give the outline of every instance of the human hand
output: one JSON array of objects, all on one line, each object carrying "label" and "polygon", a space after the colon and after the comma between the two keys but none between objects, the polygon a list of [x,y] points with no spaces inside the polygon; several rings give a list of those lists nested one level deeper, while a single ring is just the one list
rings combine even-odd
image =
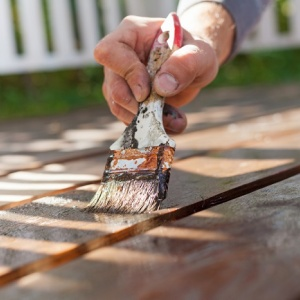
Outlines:
[{"label": "human hand", "polygon": [[[112,113],[120,120],[126,124],[130,123],[137,111],[139,102],[145,100],[150,91],[150,79],[146,67],[147,59],[155,37],[164,19],[129,16],[124,19],[116,30],[102,39],[98,44],[95,50],[95,59],[104,66],[105,79],[103,85],[103,92]],[[211,82],[217,74],[219,62],[216,52],[211,43],[185,30],[184,31],[183,46],[174,52],[168,60],[164,63],[154,79],[153,86],[157,93],[166,97],[163,118],[164,127],[168,133],[180,133],[187,127],[187,120],[185,114],[177,109],[193,100],[202,88]]]}]

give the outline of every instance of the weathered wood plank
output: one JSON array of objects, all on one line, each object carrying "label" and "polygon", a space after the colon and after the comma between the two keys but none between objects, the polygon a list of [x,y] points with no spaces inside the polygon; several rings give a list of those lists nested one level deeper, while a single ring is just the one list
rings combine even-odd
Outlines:
[{"label": "weathered wood plank", "polygon": [[[0,123],[0,176],[12,171],[34,168],[39,168],[45,164],[63,160],[78,156],[107,150],[109,146],[122,132],[124,126],[113,118],[106,107],[102,106],[98,108],[86,109],[60,116],[22,120],[22,129],[20,123],[12,121]],[[295,119],[299,105],[296,100],[300,94],[300,89],[298,85],[290,86],[280,86],[268,89],[261,87],[245,89],[241,88],[207,90],[201,93],[199,101],[195,101],[185,108],[190,123],[186,136],[176,137],[179,151],[182,144],[193,141],[198,134],[194,135],[188,132],[212,128],[219,128],[221,134],[228,139],[233,139],[240,131],[237,123],[248,119],[247,137],[245,132],[244,139],[255,138],[260,138],[262,130],[265,130],[269,126],[259,128],[263,122],[256,117],[269,115],[265,124],[269,123],[272,127],[276,125],[279,132],[290,126],[295,129]],[[207,145],[206,150],[210,147],[220,147],[219,138],[205,140],[219,144]],[[255,130],[259,130],[258,134],[251,127],[253,123],[251,119],[258,121]],[[294,118],[290,121],[289,113]],[[206,135],[212,134],[208,130]]]},{"label": "weathered wood plank", "polygon": [[118,137],[124,128],[124,125],[114,119],[105,107],[97,109],[85,109],[62,116],[38,118],[34,118],[22,121],[22,127],[20,127],[20,122],[10,121],[0,123],[0,174],[6,171],[16,170],[20,170],[28,168],[38,168],[45,164],[58,162],[78,156],[100,153],[106,151],[111,143]]},{"label": "weathered wood plank", "polygon": [[[252,143],[256,141],[262,143],[277,137],[291,135],[299,132],[300,126],[298,118],[300,110],[295,108],[278,114],[273,114],[255,118],[249,120],[230,123],[225,125],[212,128],[200,129],[194,132],[189,132],[176,138],[177,148],[176,153],[177,157],[184,157],[200,150],[206,151],[210,151],[240,147],[248,143]],[[193,113],[195,120],[203,120],[202,113]]]},{"label": "weathered wood plank", "polygon": [[87,185],[92,181],[100,180],[107,157],[102,155],[96,158],[93,157],[63,164],[53,164],[47,165],[42,169],[34,171],[25,171],[15,172],[3,178],[0,178],[0,188],[1,192],[0,197],[0,209],[5,209],[23,204],[27,202],[31,202],[37,198],[54,195],[63,192],[62,189],[76,189],[76,185]]},{"label": "weathered wood plank", "polygon": [[[99,146],[99,150],[85,149],[81,153],[74,154],[74,149],[69,152],[64,148],[68,142],[64,142],[58,147],[54,139],[36,140],[26,143],[21,154],[2,155],[2,168],[6,163],[9,168],[22,168],[22,160],[29,167],[41,170],[34,172],[14,172],[0,180],[0,205],[7,207],[7,204],[15,202],[13,206],[18,205],[18,201],[26,202],[34,200],[40,194],[42,196],[51,195],[51,191],[60,190],[78,184],[80,180],[92,180],[100,177],[107,157],[107,151],[108,145],[111,141],[106,140],[108,136],[119,136],[121,124],[115,122],[99,125],[100,129],[85,129],[88,116],[86,111],[79,117],[80,125],[75,125],[73,115],[66,119],[72,122],[64,129],[57,129],[59,134],[63,133],[67,140],[75,139],[75,143],[86,143],[90,145],[94,136]],[[248,143],[256,141],[262,145],[276,137],[292,135],[300,130],[300,125],[298,118],[300,112],[297,108],[280,113],[273,114],[221,126],[195,131],[176,137],[177,146],[176,159],[180,159],[184,157],[202,152],[211,155],[216,152],[227,149],[243,147]],[[229,112],[232,108],[225,114],[226,118],[222,119],[215,107],[205,112],[197,112],[190,116],[193,126],[202,122],[214,124],[217,120],[222,121],[234,113]],[[28,135],[33,139],[40,138],[46,130],[35,132],[35,122],[27,124],[27,132],[20,132],[14,135],[8,134],[11,139],[8,143]],[[59,163],[64,172],[47,172],[52,166],[45,166],[46,171],[41,168],[50,163]],[[55,126],[50,119],[46,119],[44,123],[46,128],[60,128],[62,120],[58,120]],[[102,117],[99,121],[96,117],[95,127],[98,123],[106,121]],[[43,174],[38,181],[34,182],[38,174]],[[78,173],[78,170],[85,170],[86,175]],[[26,147],[34,152],[30,153],[26,152]],[[53,152],[49,151],[50,146],[54,147]],[[23,146],[24,142],[19,142],[19,147]],[[15,148],[16,144],[11,143],[11,147]],[[73,125],[78,129],[70,129]],[[73,164],[66,162],[75,160]],[[49,131],[48,138],[53,132]],[[99,163],[97,160],[94,156],[99,157]],[[49,162],[49,157],[54,160]],[[107,120],[113,120],[109,116]],[[295,140],[292,144],[298,144]],[[51,183],[47,182],[51,178]],[[68,172],[74,175],[72,177]],[[48,180],[45,179],[48,174]]]},{"label": "weathered wood plank", "polygon": [[[31,204],[0,212],[0,228],[4,246],[0,250],[1,268],[0,282],[4,277],[13,280],[17,277],[45,268],[49,268],[80,256],[93,249],[108,245],[158,226],[164,221],[185,216],[206,207],[205,199],[212,197],[213,204],[218,204],[223,192],[230,192],[231,199],[238,197],[234,189],[244,187],[246,183],[261,179],[287,168],[291,168],[299,163],[299,114],[295,101],[287,100],[286,105],[278,106],[269,110],[270,103],[265,107],[261,104],[253,106],[250,102],[240,108],[228,105],[227,99],[224,103],[223,117],[219,112],[222,106],[214,104],[206,107],[206,114],[193,109],[189,112],[192,122],[189,133],[178,137],[177,160],[174,164],[171,179],[169,196],[158,215],[154,214],[135,216],[115,216],[99,215],[95,216],[81,211],[93,194],[97,186],[87,187],[59,196],[44,198]],[[41,197],[45,193],[57,193],[58,185],[50,187],[44,183],[59,184],[66,184],[66,188],[74,189],[73,185],[83,176],[100,176],[107,157],[103,155],[98,158],[84,159],[62,164],[62,170],[57,172],[46,168],[30,172],[15,172],[3,178],[2,189],[13,183],[20,189],[11,188],[6,190],[4,195]],[[119,131],[119,123],[105,123],[105,119],[95,117],[94,121],[88,112],[77,119],[73,116],[63,130],[61,125],[47,127],[35,134],[42,139],[43,133],[52,128],[47,134],[54,139],[66,134],[68,138],[73,137],[76,143],[87,142],[86,149],[91,150],[91,140],[84,140],[88,129],[98,126],[107,135],[98,137],[95,131],[90,132],[92,137],[97,136],[94,146],[99,142],[104,148],[112,137],[110,133]],[[70,153],[61,153],[64,147],[46,151],[38,147],[33,152],[33,158],[43,164],[50,158],[70,158]],[[295,89],[288,94],[292,99],[299,90]],[[248,185],[242,193],[248,193],[252,191]],[[21,188],[25,188],[26,195],[21,195]],[[32,131],[20,132],[21,137]],[[189,206],[195,202],[197,206]],[[35,126],[33,121],[31,129]]]},{"label": "weathered wood plank", "polygon": [[[156,218],[156,214],[148,214],[137,216],[128,216],[111,218],[106,215],[99,215],[95,216],[81,211],[94,194],[88,189],[56,197],[44,198],[31,204],[5,211],[0,214],[0,227],[4,236],[14,238],[17,245],[19,239],[23,242],[25,238],[51,241],[57,250],[55,243],[62,241],[66,244],[61,244],[61,256],[67,259],[64,251],[71,251],[72,255],[82,253],[75,247],[89,249],[87,245],[79,246],[83,243],[105,243],[118,238],[118,231],[125,227],[129,228],[127,234],[132,234],[130,226],[146,219]],[[248,148],[221,152],[210,157],[194,157],[174,163],[170,185],[170,193],[159,214],[163,214],[166,219],[170,208],[185,207],[193,203],[200,202],[197,207],[205,207],[204,202],[200,200],[215,196],[220,193],[236,188],[250,182],[293,166],[300,161],[299,151],[290,152],[286,155],[269,159],[267,152],[271,152],[282,144],[282,140],[287,141],[285,137],[274,140],[265,147],[255,149],[255,143],[252,150]],[[12,269],[28,263],[33,263],[42,257],[42,253],[36,253],[35,249],[23,251],[13,251],[9,248],[2,248],[0,254],[3,258],[2,267],[4,277],[11,272],[15,274]],[[78,220],[91,223],[88,232],[83,229],[65,229],[66,225],[77,227]],[[217,196],[214,203],[220,203]],[[107,233],[113,233],[108,239]],[[257,158],[253,159],[254,150]],[[53,265],[54,261],[46,262]],[[246,187],[245,193],[250,192]],[[108,230],[102,231],[103,226]],[[18,232],[12,228],[19,228]],[[29,268],[36,268],[32,264]],[[95,187],[91,187],[94,192]],[[238,195],[233,194],[233,198]]]},{"label": "weathered wood plank", "polygon": [[34,274],[24,278],[1,290],[2,297],[18,300],[21,296],[33,299],[50,299],[63,297],[65,299],[84,298],[95,299],[100,295],[105,299],[231,299],[238,297],[244,299],[296,299],[300,294],[299,280],[300,272],[299,265],[300,261],[299,248],[300,243],[299,230],[299,196],[300,190],[298,176],[216,207],[154,229],[145,234],[93,252],[80,259],[51,271]]},{"label": "weathered wood plank", "polygon": [[[218,152],[228,149],[239,148],[244,148],[247,144],[264,145],[272,140],[282,136],[287,136],[287,141],[282,144],[297,144],[297,135],[294,135],[294,142],[288,139],[300,130],[300,123],[298,122],[299,110],[295,109],[278,114],[265,116],[218,127],[190,132],[176,138],[177,146],[176,155],[175,159],[179,160],[187,156],[195,155],[199,155],[199,150],[202,155],[216,156]],[[35,168],[40,170],[32,172],[14,172],[0,180],[0,208],[7,208],[9,203],[14,206],[18,205],[18,200],[21,203],[32,201],[40,194],[42,196],[50,196],[52,191],[57,194],[62,189],[69,188],[81,182],[98,179],[102,174],[103,167],[107,158],[107,149],[103,150],[103,145],[99,150],[92,151],[87,149],[82,155],[72,156],[75,154],[69,154],[69,157],[53,160],[60,164],[54,168],[62,169],[62,171],[53,169],[52,165],[46,165],[42,168],[47,162],[36,162]],[[74,136],[80,139],[80,134],[75,129]],[[11,158],[16,163],[16,156],[12,155]],[[275,151],[268,151],[266,157]],[[83,174],[77,170],[85,170]],[[55,151],[60,155],[61,151]],[[222,137],[222,141],[220,143],[220,137]],[[50,155],[47,151],[45,155]],[[252,155],[258,155],[253,152]]]}]

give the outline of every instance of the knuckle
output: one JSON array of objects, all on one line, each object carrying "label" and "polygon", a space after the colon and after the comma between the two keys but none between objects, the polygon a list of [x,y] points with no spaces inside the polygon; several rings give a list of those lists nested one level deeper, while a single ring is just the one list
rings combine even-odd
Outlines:
[{"label": "knuckle", "polygon": [[125,84],[125,83],[117,81],[111,86],[111,90],[110,90],[112,98],[114,99],[114,101],[120,104],[126,104],[130,102],[130,101],[126,95],[128,94],[128,90],[126,85]]},{"label": "knuckle", "polygon": [[142,71],[143,73],[143,67],[141,62],[140,61],[136,61],[129,65],[125,71],[124,69],[123,75],[125,80],[129,82],[132,80],[135,80],[136,77],[139,77],[139,73],[140,75]]},{"label": "knuckle", "polygon": [[118,87],[113,88],[110,93],[111,93],[111,97],[115,103],[115,105],[119,105],[121,107],[125,110],[132,113],[136,113],[137,112],[138,104],[133,98],[132,95],[127,86],[120,84],[119,83]]},{"label": "knuckle", "polygon": [[182,70],[182,74],[186,74],[185,78],[192,78],[198,82],[202,85],[206,85],[214,79],[216,75],[218,70],[218,66],[217,61],[214,50],[210,46],[204,43],[200,47],[197,45],[189,45],[188,54],[185,60],[180,62],[179,63]]},{"label": "knuckle", "polygon": [[118,102],[116,103],[120,104],[124,103],[124,98],[122,94],[119,89],[115,88],[114,87],[111,91],[111,95],[115,102]]},{"label": "knuckle", "polygon": [[119,105],[115,103],[113,102],[115,101],[111,101],[110,104],[110,108],[111,112],[115,117],[119,118],[120,116],[120,112],[121,110]]},{"label": "knuckle", "polygon": [[102,64],[110,57],[111,53],[111,48],[110,43],[107,42],[107,38],[103,38],[105,39],[100,40],[96,46],[94,50],[94,59],[100,64]]},{"label": "knuckle", "polygon": [[132,15],[129,15],[125,16],[122,20],[120,24],[121,26],[124,25],[131,24],[133,20],[133,16]]},{"label": "knuckle", "polygon": [[203,42],[202,41],[201,46],[195,46],[198,50],[196,51],[195,60],[196,58],[198,62],[198,66],[200,65],[203,67],[201,68],[206,67],[206,70],[210,70],[214,72],[217,72],[218,68],[218,63],[216,53],[212,47],[212,46],[205,42]]},{"label": "knuckle", "polygon": [[102,86],[102,92],[105,99],[108,99],[108,93],[107,84],[104,82]]},{"label": "knuckle", "polygon": [[194,45],[190,45],[189,48],[190,56],[189,54],[188,58],[183,65],[186,70],[191,72],[194,73],[195,73],[195,69],[196,71],[202,64],[201,60],[203,60],[203,50],[199,49],[198,47]]},{"label": "knuckle", "polygon": [[124,17],[120,24],[120,27],[127,26],[125,27],[129,26],[127,27],[136,26],[134,25],[139,18],[140,17],[132,15],[128,15]]},{"label": "knuckle", "polygon": [[122,105],[122,101],[120,97],[118,97],[120,96],[115,93],[117,92],[111,91],[111,97],[113,100],[115,104]]}]

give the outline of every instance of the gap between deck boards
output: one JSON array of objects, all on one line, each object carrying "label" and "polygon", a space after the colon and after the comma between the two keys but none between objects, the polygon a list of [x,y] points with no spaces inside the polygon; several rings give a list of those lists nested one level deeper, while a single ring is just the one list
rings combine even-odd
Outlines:
[{"label": "gap between deck boards", "polygon": [[[197,202],[184,206],[180,208],[170,209],[166,212],[161,213],[159,212],[153,217],[143,221],[136,223],[118,231],[99,237],[94,238],[80,244],[76,245],[72,248],[54,255],[47,256],[43,258],[13,269],[0,277],[0,286],[37,271],[43,271],[68,262],[96,249],[106,246],[111,245],[159,226],[166,222],[173,221],[186,217],[194,213],[208,208],[237,198],[250,193],[254,191],[294,176],[300,173],[300,165],[293,164],[286,170],[258,179],[246,184],[241,184],[234,188]],[[179,162],[196,155],[207,155],[232,149],[252,143],[252,139],[238,142],[219,149],[201,150],[195,150],[193,154],[186,155],[176,159]],[[68,191],[74,190],[80,186],[90,185],[91,181],[86,181],[75,184],[65,189],[53,191],[33,196],[26,203],[36,200],[46,196],[56,195]],[[108,151],[99,151],[89,154],[83,154],[76,156],[51,161],[51,163],[64,163],[96,156],[100,153],[106,154]],[[288,135],[298,133],[299,129],[287,129],[287,130],[267,132],[269,137],[279,137]],[[13,206],[19,206],[25,204],[23,201],[13,203]],[[48,162],[35,167],[36,170],[50,163]],[[99,180],[91,182],[98,184]],[[190,131],[187,135],[191,135]]]},{"label": "gap between deck boards", "polygon": [[[93,150],[87,150],[86,152],[76,155],[54,159],[48,160],[50,161],[38,162],[34,163],[30,166],[21,168],[18,168],[0,173],[0,178],[4,177],[16,172],[25,171],[30,171],[37,170],[46,166],[46,165],[53,164],[66,163],[78,160],[94,157],[100,155],[104,155],[108,153],[108,148],[97,150],[91,151]],[[218,125],[211,126],[207,128],[200,128],[196,127],[188,130],[184,133],[185,136],[192,134],[200,130],[208,130],[220,128],[224,128],[224,126],[234,123],[237,123],[252,120],[263,117],[270,117],[279,111],[275,109],[262,114],[251,114],[245,117],[245,116],[232,120],[222,122],[217,124]],[[293,130],[294,129],[280,132],[268,133],[272,137],[278,137],[284,135],[292,134],[297,131],[297,129]],[[216,149],[218,151],[230,149],[225,147],[224,148]],[[231,146],[234,147],[243,144],[243,142]],[[288,110],[280,113],[285,114],[291,112]],[[183,157],[184,159],[189,157]]]},{"label": "gap between deck boards", "polygon": [[146,220],[136,223],[118,231],[99,237],[77,245],[70,249],[57,254],[50,255],[19,267],[15,268],[0,276],[0,287],[8,284],[27,275],[31,274],[38,271],[45,271],[69,262],[99,248],[111,245],[129,238],[146,232],[167,222],[173,221],[184,218],[193,214],[209,208],[229,201],[248,194],[263,188],[300,174],[300,164],[290,168],[254,181],[244,184],[200,201],[178,208],[172,209],[165,213],[159,214]]},{"label": "gap between deck boards", "polygon": [[[92,180],[81,182],[74,184],[69,187],[32,196],[18,201],[0,205],[0,210],[5,210],[30,203],[34,201],[45,197],[57,195],[67,192],[75,190],[80,187],[82,187],[94,184],[98,184],[101,182],[101,178],[96,180]],[[39,166],[11,171],[8,172],[7,175],[18,172],[27,170],[32,171],[40,169],[50,164],[67,163],[82,160],[100,155],[104,155],[109,152],[106,150],[100,150],[102,151],[97,151],[67,158],[63,159],[54,160],[50,162],[40,163]],[[253,143],[253,139],[232,144],[231,145],[216,149],[194,151],[193,153],[184,155],[181,157],[175,157],[174,160],[174,166],[177,161],[183,161],[187,159],[201,155],[201,156],[213,154],[233,149]],[[270,137],[277,138],[292,135],[299,132],[299,129],[290,129],[280,132],[271,132],[267,135]],[[6,176],[0,175],[0,178]]]}]

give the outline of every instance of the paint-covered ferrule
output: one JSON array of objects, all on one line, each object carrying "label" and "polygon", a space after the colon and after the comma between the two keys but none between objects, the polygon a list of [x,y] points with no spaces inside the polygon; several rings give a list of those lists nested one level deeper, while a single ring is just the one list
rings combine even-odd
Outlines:
[{"label": "paint-covered ferrule", "polygon": [[130,149],[117,150],[111,151],[111,155],[109,160],[106,166],[106,170],[109,170],[110,174],[113,173],[121,173],[140,172],[144,171],[149,172],[156,172],[159,170],[166,170],[170,169],[173,160],[175,149],[169,146],[162,145],[160,146],[152,147],[148,147],[140,149],[136,149],[128,148]]}]

